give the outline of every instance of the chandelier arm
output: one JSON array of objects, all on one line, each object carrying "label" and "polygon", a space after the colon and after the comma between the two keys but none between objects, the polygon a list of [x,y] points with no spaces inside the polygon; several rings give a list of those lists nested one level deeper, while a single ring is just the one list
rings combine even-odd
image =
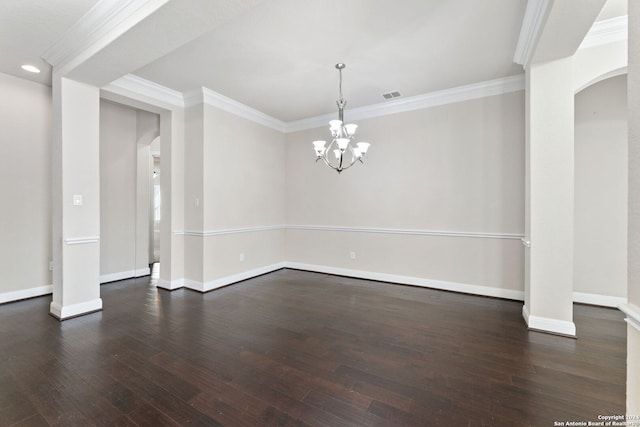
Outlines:
[{"label": "chandelier arm", "polygon": [[354,154],[353,149],[353,148],[350,144],[348,147],[351,152],[352,156],[352,160],[351,161],[347,166],[341,167],[339,171],[342,171],[347,169],[354,165],[357,159]]},{"label": "chandelier arm", "polygon": [[322,159],[325,164],[330,167],[332,167],[329,163],[326,158],[326,154],[324,154],[320,156],[316,159],[316,161],[320,159]]},{"label": "chandelier arm", "polygon": [[334,166],[328,159],[328,156],[331,151],[331,147],[336,145],[335,139],[333,139],[326,148],[324,153],[322,156],[322,158],[326,165],[335,170],[338,170],[338,167]]},{"label": "chandelier arm", "polygon": [[355,164],[355,160],[353,160],[350,164],[346,166],[341,168],[340,171],[342,171],[348,169],[354,165]]}]

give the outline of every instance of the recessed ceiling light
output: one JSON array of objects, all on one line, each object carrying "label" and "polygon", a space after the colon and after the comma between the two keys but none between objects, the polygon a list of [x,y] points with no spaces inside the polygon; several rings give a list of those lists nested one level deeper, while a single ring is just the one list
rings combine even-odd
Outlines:
[{"label": "recessed ceiling light", "polygon": [[29,72],[34,73],[40,73],[40,69],[32,65],[28,65],[22,65],[22,67],[21,68]]}]

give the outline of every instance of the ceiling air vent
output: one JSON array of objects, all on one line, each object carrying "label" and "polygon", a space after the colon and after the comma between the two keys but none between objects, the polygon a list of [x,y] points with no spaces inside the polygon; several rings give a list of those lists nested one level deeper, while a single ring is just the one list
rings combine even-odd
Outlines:
[{"label": "ceiling air vent", "polygon": [[398,91],[394,91],[390,92],[382,94],[382,95],[385,100],[393,99],[394,98],[401,97],[401,93]]}]

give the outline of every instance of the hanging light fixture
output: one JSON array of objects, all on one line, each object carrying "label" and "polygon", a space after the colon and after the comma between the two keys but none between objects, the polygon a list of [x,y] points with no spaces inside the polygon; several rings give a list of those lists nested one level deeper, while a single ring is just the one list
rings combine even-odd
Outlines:
[{"label": "hanging light fixture", "polygon": [[326,165],[340,173],[344,170],[352,166],[357,160],[362,163],[370,145],[368,142],[361,142],[355,143],[353,139],[358,126],[357,124],[344,124],[344,109],[346,102],[342,94],[342,70],[347,66],[343,63],[339,63],[334,66],[339,71],[339,98],[336,102],[338,107],[338,119],[329,121],[332,138],[331,142],[327,145],[326,141],[322,140],[313,141],[313,145],[317,156],[316,161],[322,159]]}]

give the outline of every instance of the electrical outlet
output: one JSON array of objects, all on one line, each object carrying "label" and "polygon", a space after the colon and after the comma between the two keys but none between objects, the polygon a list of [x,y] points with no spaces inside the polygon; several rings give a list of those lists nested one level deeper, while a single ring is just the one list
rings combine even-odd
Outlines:
[{"label": "electrical outlet", "polygon": [[239,261],[242,262],[246,261],[245,260],[245,255],[244,253],[240,253],[239,257]]},{"label": "electrical outlet", "polygon": [[351,251],[350,254],[350,259],[354,260],[356,258],[356,254],[355,251]]},{"label": "electrical outlet", "polygon": [[50,261],[49,264],[49,271],[53,271],[54,267],[54,265],[53,261]]}]

